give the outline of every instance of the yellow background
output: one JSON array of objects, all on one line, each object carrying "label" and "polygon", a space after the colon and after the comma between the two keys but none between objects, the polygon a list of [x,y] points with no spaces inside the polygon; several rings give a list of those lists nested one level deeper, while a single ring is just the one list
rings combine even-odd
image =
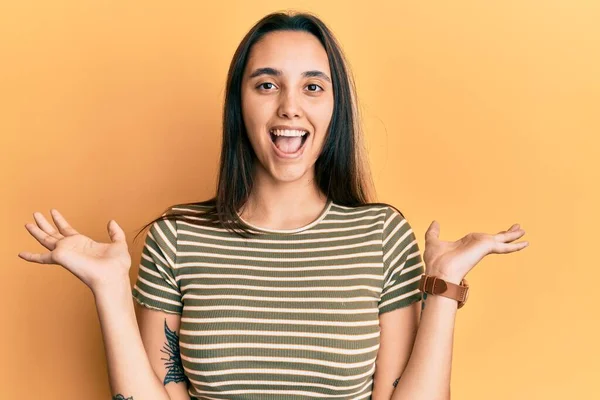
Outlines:
[{"label": "yellow background", "polygon": [[0,289],[2,305],[0,399],[105,399],[110,397],[101,335],[91,291],[61,266],[27,263],[17,257],[18,252],[43,250],[23,227],[37,210],[49,217],[49,208],[59,208],[75,228],[97,240],[107,241],[106,222],[114,218],[126,229],[133,257],[132,279],[136,277],[142,241],[132,243],[133,231],[174,203],[207,199],[213,192],[220,146],[221,111],[227,68],[236,46],[250,27],[268,12],[290,8],[315,12],[331,27],[345,49],[356,78],[372,168],[379,198],[400,208],[411,223],[423,250],[425,231],[433,219],[440,221],[442,240],[456,240],[471,231],[494,233],[519,222],[526,231],[530,246],[519,253],[487,256],[467,277],[472,287],[469,302],[457,314],[452,379],[453,399],[475,400],[600,398],[599,385],[598,241],[600,94],[600,1],[409,1],[216,1],[18,1],[0,6],[0,172],[4,223],[0,239]]}]

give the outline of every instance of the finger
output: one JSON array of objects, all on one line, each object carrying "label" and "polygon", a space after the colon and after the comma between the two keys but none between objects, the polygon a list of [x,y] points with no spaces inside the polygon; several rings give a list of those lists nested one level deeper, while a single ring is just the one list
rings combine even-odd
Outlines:
[{"label": "finger", "polygon": [[109,235],[112,242],[126,242],[126,237],[124,232],[121,228],[116,221],[113,220],[109,221],[108,226],[107,225]]},{"label": "finger", "polygon": [[513,224],[509,229],[508,231],[516,230],[520,229],[520,225],[518,224]]},{"label": "finger", "polygon": [[52,209],[51,214],[56,225],[61,233],[66,236],[69,236],[78,234],[78,233],[75,229],[71,227],[63,216],[56,209]]},{"label": "finger", "polygon": [[430,225],[425,234],[425,240],[439,239],[440,230],[440,226],[438,222],[434,220]]},{"label": "finger", "polygon": [[525,248],[529,245],[529,241],[523,241],[525,242],[511,243],[495,243],[492,249],[492,253],[502,254],[505,253],[510,253],[521,250]]},{"label": "finger", "polygon": [[51,257],[51,253],[47,253],[43,254],[26,252],[22,252],[18,254],[19,257],[27,261],[43,264],[54,264]]},{"label": "finger", "polygon": [[34,212],[33,216],[36,222],[40,229],[49,235],[56,235],[56,236],[60,235],[60,234],[53,225],[48,222],[42,213],[38,212]]},{"label": "finger", "polygon": [[52,251],[56,246],[58,239],[48,234],[37,226],[31,223],[25,224],[25,227],[34,238],[43,246],[48,249]]},{"label": "finger", "polygon": [[510,242],[515,240],[521,237],[526,233],[523,229],[519,229],[517,230],[511,231],[503,233],[500,233],[493,236],[496,241],[501,242]]},{"label": "finger", "polygon": [[498,234],[504,233],[519,229],[520,227],[520,225],[518,224],[513,224],[508,230],[504,231],[499,231]]}]

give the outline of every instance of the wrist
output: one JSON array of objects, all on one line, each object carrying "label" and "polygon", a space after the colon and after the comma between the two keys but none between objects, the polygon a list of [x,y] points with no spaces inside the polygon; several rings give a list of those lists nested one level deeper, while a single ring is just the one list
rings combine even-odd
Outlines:
[{"label": "wrist", "polygon": [[97,301],[99,300],[101,301],[105,299],[117,299],[124,296],[131,297],[131,282],[128,275],[116,280],[108,282],[103,282],[96,285],[92,288],[92,292]]},{"label": "wrist", "polygon": [[449,275],[439,271],[428,270],[426,274],[422,275],[419,284],[419,290],[426,293],[449,298],[458,302],[457,308],[461,308],[465,303],[468,297],[469,287],[467,280],[456,275]]},{"label": "wrist", "polygon": [[442,279],[447,282],[459,285],[464,277],[463,276],[459,276],[455,274],[451,274],[436,270],[426,270],[425,275],[432,276]]}]

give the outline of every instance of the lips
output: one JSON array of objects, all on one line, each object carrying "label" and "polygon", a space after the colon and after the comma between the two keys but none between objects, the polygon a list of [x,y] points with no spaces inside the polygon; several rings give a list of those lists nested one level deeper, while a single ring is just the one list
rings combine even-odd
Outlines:
[{"label": "lips", "polygon": [[[283,130],[273,129],[269,132],[272,144],[275,152],[278,157],[287,159],[300,157],[304,150],[306,141],[310,133],[302,128],[297,128],[290,132],[283,132]],[[285,130],[290,130],[287,126]]]}]

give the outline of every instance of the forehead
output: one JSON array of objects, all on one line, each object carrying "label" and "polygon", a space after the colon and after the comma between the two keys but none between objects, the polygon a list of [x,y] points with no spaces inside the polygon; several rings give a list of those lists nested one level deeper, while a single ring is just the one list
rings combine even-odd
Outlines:
[{"label": "forehead", "polygon": [[318,39],[313,35],[307,32],[301,31],[276,31],[269,33],[262,37],[260,41],[254,44],[250,52],[249,58],[246,67],[246,71],[251,71],[256,68],[271,67],[282,70],[283,74],[290,73],[301,73],[308,70],[320,70],[330,75],[328,56],[326,52]]}]

